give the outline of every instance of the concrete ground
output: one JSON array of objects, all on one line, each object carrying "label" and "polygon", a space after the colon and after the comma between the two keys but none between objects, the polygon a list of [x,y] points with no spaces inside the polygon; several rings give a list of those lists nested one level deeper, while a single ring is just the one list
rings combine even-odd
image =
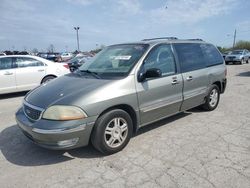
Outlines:
[{"label": "concrete ground", "polygon": [[21,104],[24,93],[0,96],[0,147],[1,151],[0,158],[0,187],[83,187],[189,187],[193,188],[197,187],[240,188],[250,188],[250,64],[243,65],[228,65],[228,85],[226,93],[222,95],[218,108],[212,112],[205,112],[197,110],[191,110],[143,128],[130,142],[124,150],[111,156],[103,156],[90,146],[69,151],[52,151],[40,148],[29,141],[21,132],[15,123],[14,114],[16,110]]}]

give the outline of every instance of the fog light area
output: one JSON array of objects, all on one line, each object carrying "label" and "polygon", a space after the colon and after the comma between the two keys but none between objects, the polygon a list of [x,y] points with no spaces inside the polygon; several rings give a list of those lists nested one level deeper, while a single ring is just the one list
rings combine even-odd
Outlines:
[{"label": "fog light area", "polygon": [[75,138],[66,140],[59,141],[57,142],[58,146],[69,146],[67,147],[72,146],[74,145],[78,142],[79,138]]}]

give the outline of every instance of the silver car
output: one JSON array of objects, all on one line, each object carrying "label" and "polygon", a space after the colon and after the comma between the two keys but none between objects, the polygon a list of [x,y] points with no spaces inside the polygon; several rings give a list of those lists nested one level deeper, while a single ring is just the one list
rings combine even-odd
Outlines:
[{"label": "silver car", "polygon": [[106,154],[111,154],[122,150],[128,143],[132,135],[141,127],[170,116],[201,105],[207,111],[215,110],[219,102],[220,94],[224,92],[226,85],[226,69],[224,61],[219,51],[212,45],[200,40],[179,40],[175,38],[162,38],[160,39],[149,39],[133,43],[113,45],[105,48],[91,61],[84,64],[76,71],[40,86],[27,94],[20,109],[16,113],[16,121],[25,135],[40,146],[52,149],[68,149],[85,146],[91,141],[96,149]]},{"label": "silver car", "polygon": [[250,57],[250,52],[246,49],[240,49],[238,50],[234,50],[229,54],[225,56],[225,60],[226,64],[227,64],[231,63],[229,62],[242,64],[245,63],[249,63]]}]

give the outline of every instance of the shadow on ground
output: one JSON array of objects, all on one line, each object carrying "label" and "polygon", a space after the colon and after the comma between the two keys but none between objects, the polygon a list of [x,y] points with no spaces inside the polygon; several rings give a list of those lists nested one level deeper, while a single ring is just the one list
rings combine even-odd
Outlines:
[{"label": "shadow on ground", "polygon": [[[96,150],[95,150],[91,144],[86,147],[76,149],[64,151],[58,151],[45,149],[38,146],[33,143],[25,137],[17,125],[13,125],[3,130],[0,135],[0,149],[4,157],[10,162],[16,165],[25,166],[37,166],[55,164],[71,160],[75,158],[98,158],[105,156]],[[192,114],[192,112],[185,112],[162,120],[144,127],[140,129],[134,137],[140,135],[153,129],[159,128],[164,125],[165,126],[173,121],[186,116]]]},{"label": "shadow on ground", "polygon": [[246,71],[248,72],[243,72],[238,74],[237,76],[248,77],[250,77],[250,71]]},{"label": "shadow on ground", "polygon": [[0,94],[0,100],[5,99],[19,97],[25,96],[28,92],[29,91],[27,91],[23,92],[14,93],[6,94]]}]

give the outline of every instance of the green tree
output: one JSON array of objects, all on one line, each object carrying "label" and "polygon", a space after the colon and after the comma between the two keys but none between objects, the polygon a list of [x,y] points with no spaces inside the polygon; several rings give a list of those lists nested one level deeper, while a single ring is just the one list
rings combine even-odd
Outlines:
[{"label": "green tree", "polygon": [[250,41],[245,41],[241,40],[237,42],[235,46],[235,49],[246,49],[250,50]]}]

